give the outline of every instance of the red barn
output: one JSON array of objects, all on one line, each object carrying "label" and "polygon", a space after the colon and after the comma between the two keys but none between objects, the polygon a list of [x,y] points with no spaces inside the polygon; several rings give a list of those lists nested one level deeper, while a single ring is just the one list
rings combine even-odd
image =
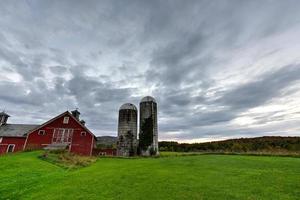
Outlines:
[{"label": "red barn", "polygon": [[1,112],[0,115],[0,155],[3,154],[13,152],[22,151],[23,149],[26,138],[26,133],[35,128],[39,126],[37,125],[17,124],[7,124],[7,121],[10,116],[4,112]]},{"label": "red barn", "polygon": [[96,145],[96,138],[92,132],[85,126],[85,122],[79,119],[80,112],[77,110],[71,112],[67,111],[53,118],[41,125],[10,124],[6,123],[9,116],[5,112],[0,113],[0,155],[9,152],[13,152],[30,149],[66,149],[70,152],[77,154],[88,156],[91,156],[93,149]]},{"label": "red barn", "polygon": [[92,156],[92,151],[96,144],[96,138],[92,132],[84,125],[84,121],[79,120],[80,112],[76,110],[71,113],[67,111],[50,120],[31,131],[27,135],[26,141],[25,142],[24,149],[66,149],[70,152],[77,154],[88,156]]}]

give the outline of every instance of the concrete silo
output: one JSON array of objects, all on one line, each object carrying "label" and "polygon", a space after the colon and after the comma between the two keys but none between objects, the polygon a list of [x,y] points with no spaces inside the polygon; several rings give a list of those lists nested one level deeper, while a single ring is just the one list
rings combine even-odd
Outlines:
[{"label": "concrete silo", "polygon": [[141,155],[146,156],[153,155],[157,155],[159,154],[158,143],[158,135],[157,114],[157,105],[156,101],[153,97],[147,96],[141,100],[140,105],[140,120],[139,141],[139,151]]},{"label": "concrete silo", "polygon": [[130,103],[126,103],[121,106],[119,110],[118,131],[117,153],[118,156],[133,156],[137,154],[137,110],[136,106]]}]

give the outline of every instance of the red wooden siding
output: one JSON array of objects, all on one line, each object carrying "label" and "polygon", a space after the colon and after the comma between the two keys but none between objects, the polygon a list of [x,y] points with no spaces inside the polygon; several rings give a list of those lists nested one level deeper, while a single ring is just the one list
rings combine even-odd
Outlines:
[{"label": "red wooden siding", "polygon": [[[43,126],[35,130],[28,135],[27,140],[25,144],[25,149],[41,149],[52,143],[53,136],[54,130],[58,128],[69,129],[73,129],[70,148],[70,152],[82,155],[90,156],[92,152],[92,149],[95,143],[94,135],[93,135],[85,128],[74,118],[73,118],[69,112],[67,112],[56,119],[49,123],[47,123]],[[69,120],[68,124],[63,124],[63,120],[65,116],[69,116]],[[45,135],[39,135],[39,130],[45,130]],[[80,132],[86,132],[86,135],[82,136]]]},{"label": "red wooden siding", "polygon": [[22,151],[23,149],[24,144],[26,139],[25,137],[2,137],[2,140],[0,144],[0,155],[3,154],[5,154],[7,151],[8,145],[11,144],[15,145],[13,153],[14,152]]},{"label": "red wooden siding", "polygon": [[88,133],[84,136],[81,135],[81,132],[85,132],[87,131],[80,129],[82,130],[74,130],[72,141],[72,146],[71,144],[70,152],[71,152],[84,155],[91,155],[94,142],[94,136]]}]

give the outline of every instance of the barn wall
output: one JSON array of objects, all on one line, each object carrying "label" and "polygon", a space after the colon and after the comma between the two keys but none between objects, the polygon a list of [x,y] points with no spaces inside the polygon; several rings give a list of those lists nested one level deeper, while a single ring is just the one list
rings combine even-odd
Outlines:
[{"label": "barn wall", "polygon": [[15,145],[14,152],[22,151],[23,149],[24,144],[26,139],[25,137],[3,137],[2,142],[0,144],[0,155],[2,154],[6,154],[8,145],[10,144],[14,144]]},{"label": "barn wall", "polygon": [[76,130],[75,132],[74,130],[73,136],[72,143],[71,147],[70,152],[82,155],[91,155],[92,151],[92,145],[94,138],[93,136],[87,133],[86,136],[82,136],[80,135],[81,131],[85,131],[83,130]]},{"label": "barn wall", "polygon": [[[41,149],[52,143],[53,133],[55,128],[64,128],[73,129],[73,134],[71,146],[70,150],[71,152],[83,155],[90,155],[91,153],[92,143],[94,139],[94,137],[90,134],[80,125],[78,121],[74,120],[70,115],[66,113],[66,114],[58,118],[52,122],[40,128],[29,134],[27,140],[26,144],[25,149]],[[63,120],[65,116],[69,116],[69,123],[67,124],[63,124]],[[44,135],[38,135],[39,130],[45,130],[46,134]],[[82,136],[80,135],[82,131],[83,131],[87,132],[86,136]]]}]

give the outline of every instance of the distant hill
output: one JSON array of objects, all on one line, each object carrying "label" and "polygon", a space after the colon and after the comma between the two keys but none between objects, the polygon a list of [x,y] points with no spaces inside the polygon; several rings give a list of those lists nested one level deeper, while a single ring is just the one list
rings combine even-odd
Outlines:
[{"label": "distant hill", "polygon": [[115,148],[117,143],[117,137],[111,136],[101,136],[97,137],[97,146],[100,147]]},{"label": "distant hill", "polygon": [[[159,142],[159,147],[160,151],[190,152],[252,152],[272,152],[276,153],[284,152],[282,153],[295,152],[300,153],[300,137],[290,137],[268,136],[263,136],[265,137],[246,138],[232,139],[220,141],[207,142],[203,143],[191,143],[193,144],[185,143],[180,143],[173,141],[163,141]],[[101,136],[97,138],[97,147],[104,148],[116,148],[117,141],[117,137],[111,136]]]},{"label": "distant hill", "polygon": [[300,153],[300,137],[290,137],[268,136],[263,136],[265,137],[247,138],[231,139],[222,141],[218,141],[201,143],[195,143],[191,144],[166,141],[159,142],[160,151],[165,151],[188,152],[196,152],[200,151],[215,152],[284,152],[295,152]]}]

